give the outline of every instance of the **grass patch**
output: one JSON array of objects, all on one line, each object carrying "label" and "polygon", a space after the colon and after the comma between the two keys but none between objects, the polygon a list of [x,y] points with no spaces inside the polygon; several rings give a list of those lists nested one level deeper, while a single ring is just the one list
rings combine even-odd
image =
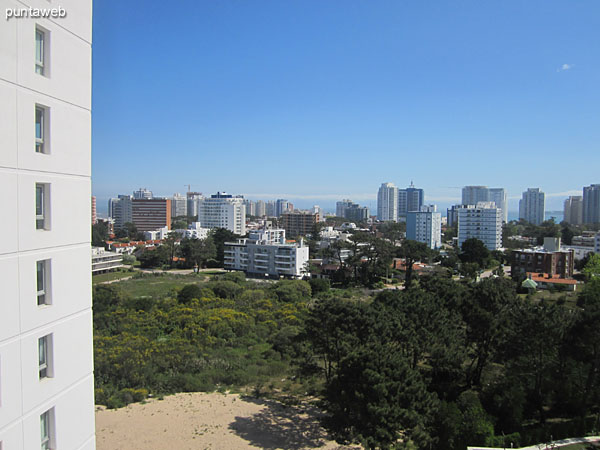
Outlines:
[{"label": "grass patch", "polygon": [[130,277],[134,275],[134,273],[127,270],[120,270],[111,272],[94,275],[92,277],[92,284],[94,285],[105,282],[109,281],[118,280],[123,278]]},{"label": "grass patch", "polygon": [[123,293],[135,298],[144,296],[145,297],[160,298],[165,296],[175,289],[181,288],[186,285],[198,283],[203,280],[195,275],[156,274],[146,274],[143,276],[120,282],[119,285]]}]

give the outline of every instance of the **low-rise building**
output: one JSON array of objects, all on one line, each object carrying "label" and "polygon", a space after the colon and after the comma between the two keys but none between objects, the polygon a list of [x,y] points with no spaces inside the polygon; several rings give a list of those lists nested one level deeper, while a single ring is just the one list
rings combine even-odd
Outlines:
[{"label": "low-rise building", "polygon": [[92,264],[92,274],[102,273],[114,270],[123,267],[123,255],[115,252],[106,251],[103,247],[92,247],[92,252],[91,256]]},{"label": "low-rise building", "polygon": [[557,277],[565,279],[572,278],[574,269],[574,251],[571,249],[561,248],[560,242],[560,238],[550,238],[546,237],[544,240],[544,246],[527,249],[512,250],[512,256],[511,273],[514,275],[519,273],[523,274],[530,273],[544,274],[551,277]]},{"label": "low-rise building", "polygon": [[543,273],[527,273],[528,279],[534,281],[536,284],[538,289],[549,289],[547,288],[563,289],[569,291],[576,291],[577,281],[573,279],[568,279],[562,278],[558,275],[551,276],[551,275]]},{"label": "low-rise building", "polygon": [[179,229],[173,230],[177,233],[183,238],[196,239],[206,239],[210,233],[210,229],[202,227],[200,222],[194,222],[189,225],[187,229]]},{"label": "low-rise building", "polygon": [[251,232],[249,238],[240,239],[236,242],[225,243],[224,260],[225,269],[243,271],[250,276],[270,277],[277,278],[283,277],[290,278],[300,278],[307,273],[307,265],[309,258],[309,249],[303,245],[302,241],[298,244],[285,242],[285,230],[275,229]]}]

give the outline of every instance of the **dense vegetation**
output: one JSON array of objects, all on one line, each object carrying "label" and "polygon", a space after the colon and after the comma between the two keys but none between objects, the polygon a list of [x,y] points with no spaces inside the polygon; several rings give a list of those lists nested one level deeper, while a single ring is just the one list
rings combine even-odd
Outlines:
[{"label": "dense vegetation", "polygon": [[[201,282],[199,276],[184,277],[159,295],[134,296],[133,292],[110,285],[96,286],[94,294],[94,313],[97,402],[114,407],[143,398],[148,391],[155,394],[189,391],[213,390],[219,386],[262,386],[275,379],[300,377],[307,391],[317,393],[325,414],[324,425],[339,442],[360,442],[368,448],[419,448],[464,449],[466,445],[526,445],[554,438],[581,435],[599,427],[600,393],[600,284],[594,264],[590,265],[588,285],[578,294],[578,306],[534,300],[517,295],[511,280],[490,278],[478,283],[461,283],[442,277],[423,277],[406,291],[384,290],[371,297],[352,297],[349,290],[331,290],[327,281],[281,281],[267,284],[247,281],[239,274],[228,274]],[[149,282],[162,276],[148,275],[140,279],[120,283]]]},{"label": "dense vegetation", "polygon": [[[180,277],[178,289],[170,289],[166,292],[156,289],[158,295],[137,295],[114,285],[101,285],[94,288],[94,310],[96,402],[114,407],[131,401],[131,390],[144,390],[159,394],[186,391],[214,390],[218,385],[246,385],[258,383],[289,373],[290,353],[287,349],[291,338],[298,334],[311,296],[310,283],[303,281],[281,281],[273,284],[246,282],[242,274],[226,274],[208,282],[200,282],[200,276]],[[131,282],[151,283],[155,279],[162,279],[162,275],[145,275]]]}]

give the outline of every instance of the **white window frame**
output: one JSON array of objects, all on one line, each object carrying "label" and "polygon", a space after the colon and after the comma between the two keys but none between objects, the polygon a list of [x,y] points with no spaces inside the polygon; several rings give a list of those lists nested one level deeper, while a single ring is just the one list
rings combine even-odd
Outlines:
[{"label": "white window frame", "polygon": [[[35,147],[35,152],[39,154],[50,154],[50,108],[40,104],[35,104],[34,121]],[[39,128],[38,126],[38,114],[40,118]],[[40,132],[38,137],[38,127]]]},{"label": "white window frame", "polygon": [[[35,204],[36,226],[36,230],[50,230],[50,219],[49,215],[50,209],[49,205],[50,205],[49,199],[50,195],[50,185],[47,183],[35,183]],[[40,199],[40,203],[38,205],[38,199]],[[41,195],[38,195],[38,192],[41,192]]]},{"label": "white window frame", "polygon": [[50,77],[50,31],[36,24],[34,38],[34,53],[35,73],[45,77]]},{"label": "white window frame", "polygon": [[51,304],[51,289],[50,291],[51,284],[50,279],[51,262],[48,258],[48,260],[42,260],[36,261],[36,280],[37,302],[37,306],[45,306]]},{"label": "white window frame", "polygon": [[54,415],[54,408],[51,408],[40,415],[40,446],[41,450],[50,450],[55,449],[55,438]]},{"label": "white window frame", "polygon": [[38,373],[40,381],[49,378],[53,378],[53,366],[52,361],[53,357],[52,346],[52,340],[53,342],[52,334],[49,334],[38,338]]}]

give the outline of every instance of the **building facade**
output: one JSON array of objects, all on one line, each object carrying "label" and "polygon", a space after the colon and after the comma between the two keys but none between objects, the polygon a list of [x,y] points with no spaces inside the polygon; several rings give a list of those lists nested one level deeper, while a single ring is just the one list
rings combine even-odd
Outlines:
[{"label": "building facade", "polygon": [[441,247],[441,215],[433,204],[428,206],[422,206],[419,211],[411,211],[407,213],[406,234],[407,239],[425,243],[429,248],[434,249]]},{"label": "building facade", "polygon": [[[91,198],[91,78],[92,2],[85,0],[64,0],[59,3],[66,16],[41,18],[15,18],[4,20],[0,28],[0,182],[3,238],[0,242],[0,275],[2,282],[0,305],[0,447],[4,450],[56,449],[67,450],[93,450],[95,445],[90,236]],[[0,10],[6,11],[24,8],[57,7],[55,2],[0,0]]]},{"label": "building facade", "polygon": [[398,190],[398,217],[406,217],[408,212],[419,211],[424,203],[424,189],[415,188],[413,183],[411,181],[411,185],[407,188]]},{"label": "building facade", "polygon": [[171,218],[178,217],[187,216],[187,197],[176,192],[171,199]]},{"label": "building facade", "polygon": [[495,203],[497,208],[502,209],[502,215],[503,223],[508,223],[508,207],[507,196],[506,192],[504,188],[489,188],[488,193],[489,191],[489,200]]},{"label": "building facade", "polygon": [[578,225],[583,223],[583,196],[571,196],[566,199],[564,203],[563,220],[569,224]]},{"label": "building facade", "polygon": [[489,250],[496,250],[502,248],[502,211],[492,202],[480,202],[476,205],[467,205],[462,208],[458,209],[458,246],[462,248],[462,244],[468,239],[473,238],[480,239]]},{"label": "building facade", "polygon": [[398,188],[392,183],[383,183],[378,190],[377,205],[377,219],[381,221],[398,221]]},{"label": "building facade", "polygon": [[545,219],[545,193],[538,188],[529,188],[522,194],[522,198],[519,203],[519,218],[535,225],[540,225]]},{"label": "building facade", "polygon": [[136,226],[137,230],[142,232],[149,231],[153,231],[165,227],[171,229],[171,199],[158,198],[146,199],[142,198],[136,199],[131,200],[132,208],[132,223]]},{"label": "building facade", "polygon": [[266,203],[262,200],[258,200],[256,203],[256,216],[261,217],[267,216],[266,215]]},{"label": "building facade", "polygon": [[600,184],[593,184],[583,188],[583,223],[587,224],[600,223]]},{"label": "building facade", "polygon": [[512,255],[511,272],[513,275],[519,273],[523,274],[530,273],[536,273],[548,275],[552,277],[557,276],[560,278],[572,278],[574,270],[574,250],[570,249],[562,249],[560,243],[560,238],[544,238],[544,246],[528,249],[513,250]]},{"label": "building facade", "polygon": [[241,239],[234,243],[225,243],[224,260],[225,269],[243,271],[250,276],[269,277],[278,278],[282,277],[291,278],[300,278],[307,273],[307,265],[309,258],[309,249],[303,245],[302,241],[298,244],[285,244],[285,230],[280,230],[271,229],[252,232],[248,239]]},{"label": "building facade", "polygon": [[462,190],[462,205],[476,205],[480,202],[490,202],[490,195],[489,190],[487,186],[465,186]]},{"label": "building facade", "polygon": [[243,196],[236,196],[222,192],[215,193],[209,198],[202,198],[198,200],[198,222],[200,222],[202,227],[211,229],[216,228],[224,228],[229,230],[236,234],[241,235],[246,234],[246,213]]},{"label": "building facade", "polygon": [[139,188],[138,190],[133,192],[133,198],[136,199],[153,199],[153,192],[145,188]]},{"label": "building facade", "polygon": [[283,228],[288,236],[293,237],[302,236],[306,236],[312,233],[316,224],[320,222],[319,215],[314,213],[301,211],[284,212],[281,217],[281,228]]}]

